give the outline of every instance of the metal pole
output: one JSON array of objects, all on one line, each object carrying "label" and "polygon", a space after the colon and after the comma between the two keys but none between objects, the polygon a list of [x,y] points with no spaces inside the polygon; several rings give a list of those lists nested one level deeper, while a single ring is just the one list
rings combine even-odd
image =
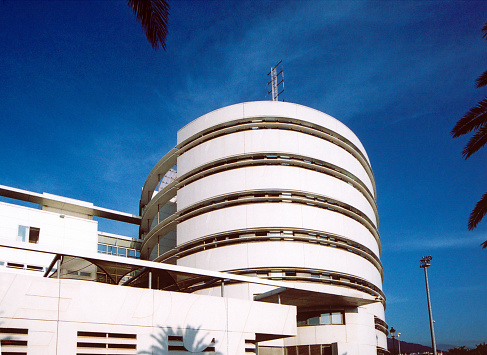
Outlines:
[{"label": "metal pole", "polygon": [[399,333],[397,334],[398,346],[398,354],[401,355],[400,344],[400,338],[399,340],[401,333]]},{"label": "metal pole", "polygon": [[393,350],[392,354],[395,355],[395,336],[396,330],[392,327],[391,326],[390,333],[392,338]]},{"label": "metal pole", "polygon": [[61,269],[61,265],[63,258],[63,256],[61,255],[58,260],[57,263],[57,279],[60,279]]},{"label": "metal pole", "polygon": [[430,297],[428,280],[427,273],[427,269],[428,268],[424,267],[425,279],[427,297],[429,316],[431,337],[431,339],[433,350],[434,355],[437,355],[435,338],[434,329],[434,323],[432,313]]},{"label": "metal pole", "polygon": [[431,339],[433,351],[434,355],[437,355],[436,344],[434,330],[434,323],[432,313],[430,297],[428,279],[427,275],[427,271],[426,269],[430,266],[430,262],[432,258],[431,256],[425,256],[421,261],[421,265],[420,267],[424,269],[425,279],[426,289],[428,308],[430,325]]}]

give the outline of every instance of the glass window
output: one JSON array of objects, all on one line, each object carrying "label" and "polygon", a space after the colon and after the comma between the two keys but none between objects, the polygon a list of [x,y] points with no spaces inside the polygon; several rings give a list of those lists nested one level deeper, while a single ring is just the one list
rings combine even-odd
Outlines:
[{"label": "glass window", "polygon": [[331,314],[329,313],[325,313],[320,315],[320,324],[331,324]]},{"label": "glass window", "polygon": [[126,257],[127,255],[127,249],[125,248],[119,247],[118,250],[118,256],[121,256]]},{"label": "glass window", "polygon": [[312,325],[340,325],[344,324],[344,312],[338,311],[340,312],[330,312],[322,313],[316,316],[316,313],[312,312],[306,314],[298,315],[298,319],[297,326]]},{"label": "glass window", "polygon": [[87,277],[91,277],[91,273],[87,272],[80,272],[80,274],[79,272],[80,276]]},{"label": "glass window", "polygon": [[113,246],[108,246],[108,254],[111,255],[117,255],[117,247]]},{"label": "glass window", "polygon": [[319,320],[321,319],[318,317],[313,317],[308,319],[308,325],[318,325],[320,324]]},{"label": "glass window", "polygon": [[139,259],[140,259],[140,252],[138,251],[136,251],[136,258]]},{"label": "glass window", "polygon": [[331,324],[344,324],[343,319],[343,313],[339,312],[334,312],[332,313],[331,314]]},{"label": "glass window", "polygon": [[107,245],[102,244],[98,244],[98,253],[107,254]]},{"label": "glass window", "polygon": [[18,229],[17,241],[26,242],[27,232],[29,228],[30,227],[24,226],[19,225],[18,228]]},{"label": "glass window", "polygon": [[131,258],[135,258],[135,250],[131,249],[128,249],[128,257]]},{"label": "glass window", "polygon": [[283,272],[281,271],[271,271],[270,273],[270,277],[277,278],[281,278],[283,276]]}]

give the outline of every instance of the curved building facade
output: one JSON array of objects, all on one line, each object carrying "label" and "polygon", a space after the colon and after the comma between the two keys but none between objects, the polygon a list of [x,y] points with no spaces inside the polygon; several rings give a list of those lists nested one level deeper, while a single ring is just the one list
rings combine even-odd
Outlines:
[{"label": "curved building facade", "polygon": [[193,121],[178,132],[177,146],[165,155],[152,170],[144,185],[140,202],[142,248],[140,257],[155,261],[306,285],[308,292],[299,292],[262,285],[218,282],[197,278],[178,283],[178,288],[197,293],[297,305],[298,333],[296,337],[278,341],[259,342],[260,354],[312,354],[319,348],[321,353],[376,354],[386,350],[387,325],[384,320],[385,298],[382,290],[383,272],[380,256],[380,242],[374,176],[365,150],[356,135],[337,119],[313,109],[292,103],[265,101],[233,105],[209,113]]}]

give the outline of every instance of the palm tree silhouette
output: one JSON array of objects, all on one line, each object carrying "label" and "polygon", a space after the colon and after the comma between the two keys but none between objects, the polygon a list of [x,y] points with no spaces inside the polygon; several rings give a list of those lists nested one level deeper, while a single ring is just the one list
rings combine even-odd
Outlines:
[{"label": "palm tree silhouette", "polygon": [[[451,133],[454,138],[464,135],[473,131],[475,132],[466,145],[463,151],[463,156],[467,159],[481,148],[487,143],[487,98],[485,98],[472,108],[460,119],[452,130]],[[468,230],[473,230],[483,218],[487,212],[487,191],[477,203],[469,216],[468,225]],[[483,87],[487,85],[487,71],[485,71],[476,81],[477,88]],[[487,38],[487,23],[482,27],[483,38]],[[487,240],[481,244],[485,249],[487,246]]]},{"label": "palm tree silhouette", "polygon": [[150,350],[144,350],[137,353],[141,355],[165,355],[169,354],[169,338],[175,336],[184,339],[192,339],[199,338],[196,342],[191,344],[193,349],[202,349],[201,352],[191,352],[190,349],[186,349],[188,353],[201,354],[206,353],[210,350],[213,355],[224,355],[220,352],[213,350],[217,343],[215,339],[212,340],[211,351],[208,346],[209,345],[205,341],[205,337],[196,337],[195,334],[201,331],[199,327],[188,326],[184,330],[183,328],[163,327],[159,327],[161,331],[157,334],[152,334],[151,336],[155,341],[155,343],[151,345]]},{"label": "palm tree silhouette", "polygon": [[164,0],[128,0],[128,4],[132,9],[137,18],[146,32],[147,39],[151,44],[154,50],[157,50],[159,43],[165,51],[167,45],[165,44],[167,33],[169,10],[169,4]]},{"label": "palm tree silhouette", "polygon": [[[137,19],[141,24],[146,33],[147,38],[154,50],[158,50],[159,43],[165,51],[166,45],[165,43],[167,34],[169,11],[169,5],[166,0],[127,0],[129,5],[132,9]],[[7,0],[3,0],[4,4]]]}]

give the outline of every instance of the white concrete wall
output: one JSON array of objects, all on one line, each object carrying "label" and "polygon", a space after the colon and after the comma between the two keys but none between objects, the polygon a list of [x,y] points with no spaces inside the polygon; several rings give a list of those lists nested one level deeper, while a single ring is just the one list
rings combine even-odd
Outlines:
[{"label": "white concrete wall", "polygon": [[304,268],[333,271],[353,275],[358,275],[362,278],[372,283],[379,288],[383,287],[381,276],[377,268],[367,260],[356,254],[332,247],[321,246],[311,243],[287,242],[271,241],[273,242],[260,242],[240,244],[210,249],[179,259],[178,265],[193,267],[216,271],[253,268],[273,268],[278,269],[283,267],[296,268]]},{"label": "white concrete wall", "polygon": [[225,157],[230,157],[245,154],[269,153],[296,154],[321,160],[340,167],[351,173],[361,180],[373,194],[373,186],[362,164],[350,153],[336,145],[323,139],[299,132],[269,129],[258,129],[248,131],[238,132],[218,137],[200,144],[187,151],[178,158],[178,176],[182,176],[197,167]]},{"label": "white concrete wall", "polygon": [[261,203],[229,207],[194,217],[178,224],[177,231],[178,245],[208,235],[228,231],[253,228],[305,228],[320,231],[324,231],[343,236],[360,243],[372,250],[375,254],[379,255],[378,245],[374,237],[368,229],[359,222],[339,213],[310,206],[290,203]]},{"label": "white concrete wall", "polygon": [[[296,307],[216,297],[116,286],[83,281],[36,278],[29,276],[0,273],[0,327],[29,328],[28,341],[28,354],[33,355],[41,355],[56,354],[63,355],[76,353],[77,331],[137,334],[137,353],[142,354],[167,354],[168,338],[169,334],[183,336],[184,346],[189,350],[198,353],[215,338],[216,354],[244,354],[244,339],[255,339],[255,334],[296,335]],[[115,354],[124,354],[125,350],[102,350]]]},{"label": "white concrete wall", "polygon": [[361,150],[363,154],[367,157],[366,152],[361,143],[354,133],[340,121],[320,111],[304,106],[292,103],[267,101],[257,101],[237,104],[218,109],[200,117],[179,130],[177,136],[177,144],[210,127],[231,121],[246,118],[273,117],[283,117],[294,118],[307,121],[327,128],[345,137]]},{"label": "white concrete wall", "polygon": [[[298,336],[293,338],[275,340],[261,343],[261,346],[281,347],[286,346],[313,344],[328,344],[337,343],[338,355],[373,355],[377,354],[377,346],[387,349],[382,340],[386,341],[385,334],[375,330],[374,321],[374,314],[370,312],[369,306],[364,306],[353,309],[345,309],[345,325],[339,325],[301,326],[297,328]],[[382,338],[380,335],[376,339],[376,333],[382,334]]]},{"label": "white concrete wall", "polygon": [[370,203],[361,192],[346,182],[320,172],[288,166],[273,165],[275,166],[259,166],[225,171],[202,178],[178,190],[178,210],[182,210],[191,205],[209,198],[217,196],[224,196],[231,193],[258,190],[289,190],[325,196],[345,203],[361,211],[377,226],[375,213]]},{"label": "white concrete wall", "polygon": [[[27,242],[21,243],[28,247],[42,246],[49,247],[61,248],[67,252],[71,252],[75,253],[82,250],[83,252],[97,254],[98,230],[97,232],[98,223],[92,220],[65,215],[61,219],[61,214],[53,212],[22,206],[5,203],[0,203],[0,240],[4,240],[10,242],[15,242],[17,239],[19,225],[40,228],[38,245]],[[15,250],[8,248],[0,248],[0,261],[26,264],[47,267],[50,263],[52,259],[52,255],[37,253],[33,253],[21,250]]]}]

